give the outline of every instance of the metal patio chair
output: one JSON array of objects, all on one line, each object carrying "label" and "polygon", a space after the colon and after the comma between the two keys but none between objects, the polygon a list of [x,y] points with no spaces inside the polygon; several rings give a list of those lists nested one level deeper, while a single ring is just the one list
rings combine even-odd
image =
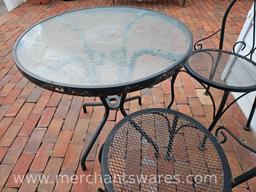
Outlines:
[{"label": "metal patio chair", "polygon": [[[256,64],[253,60],[253,55],[256,49],[255,42],[256,25],[255,20],[256,0],[253,0],[253,8],[252,19],[253,31],[252,40],[248,46],[244,40],[236,42],[233,47],[232,51],[224,50],[224,46],[226,26],[226,22],[229,14],[237,0],[232,0],[225,12],[221,25],[221,28],[209,36],[198,41],[194,45],[194,50],[185,66],[186,71],[182,70],[182,72],[186,72],[198,81],[206,90],[205,94],[210,96],[213,103],[213,121],[209,127],[209,131],[212,131],[218,121],[231,105],[249,93],[256,91]],[[204,49],[202,42],[214,36],[220,32],[219,46],[218,48]],[[214,98],[211,93],[211,87],[216,88],[224,92],[218,109],[216,109]],[[256,106],[256,98],[255,98],[245,129],[249,130],[250,124],[251,123]],[[229,96],[230,92],[238,92],[242,94],[225,107],[228,96]],[[174,85],[177,75],[171,79],[172,99],[168,108],[170,108],[174,101]],[[244,51],[250,49],[246,52]]]},{"label": "metal patio chair", "polygon": [[[102,176],[106,192],[119,192],[131,191],[135,192],[146,191],[152,191],[156,192],[161,191],[167,192],[174,191],[219,191],[228,192],[238,185],[249,180],[256,176],[256,167],[232,179],[230,168],[225,154],[220,144],[227,142],[226,130],[240,145],[255,154],[256,151],[234,136],[234,134],[224,127],[217,128],[214,137],[203,125],[186,115],[176,111],[165,109],[154,108],[135,112],[127,116],[114,127],[108,136],[99,153],[99,159],[101,164]],[[138,182],[130,182],[129,178],[134,175],[139,176],[153,176],[157,177],[167,175],[172,175],[171,182],[166,182],[167,180],[159,180],[159,182],[150,182],[150,180],[146,180],[142,183]],[[206,136],[208,140],[206,144],[207,150],[202,150],[197,146]],[[213,177],[205,179],[204,182],[199,182],[198,175],[214,175],[214,181]],[[126,175],[125,180],[118,180],[121,175]],[[138,127],[143,130],[138,132]],[[101,188],[97,191],[104,191]]]}]

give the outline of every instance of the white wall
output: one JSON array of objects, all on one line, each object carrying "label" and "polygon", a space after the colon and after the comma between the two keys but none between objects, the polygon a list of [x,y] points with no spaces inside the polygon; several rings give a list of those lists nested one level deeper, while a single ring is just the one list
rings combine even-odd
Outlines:
[{"label": "white wall", "polygon": [[17,7],[25,1],[23,0],[4,0],[6,6],[8,10],[9,11],[10,11],[15,8]]},{"label": "white wall", "polygon": [[[250,51],[250,47],[252,43],[253,31],[253,4],[252,7],[247,16],[247,18],[239,36],[238,41],[244,41],[250,46],[248,47],[246,47],[242,52],[242,50],[238,52],[242,55],[244,55],[243,52],[246,53],[247,53]],[[254,93],[251,93],[239,100],[238,103],[243,112],[247,118],[248,118],[251,108],[253,104],[254,99],[256,95],[256,92],[252,92]],[[252,130],[256,133],[256,111],[252,120],[251,125]],[[245,75],[246,71],[241,71],[241,68],[240,71],[236,73],[238,77],[241,78]],[[233,93],[234,97],[236,98],[240,96],[242,94],[238,93]],[[256,61],[256,58],[254,54],[253,56],[253,60]],[[238,48],[239,51],[242,48]],[[256,77],[250,77],[255,79]]]}]

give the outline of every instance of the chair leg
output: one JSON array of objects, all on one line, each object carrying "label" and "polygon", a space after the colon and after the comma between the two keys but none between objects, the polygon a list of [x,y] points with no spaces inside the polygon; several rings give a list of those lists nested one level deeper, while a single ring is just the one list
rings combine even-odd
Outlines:
[{"label": "chair leg", "polygon": [[256,167],[253,168],[246,172],[241,175],[240,175],[233,179],[232,184],[232,188],[233,188],[240,184],[253,178],[256,176]]},{"label": "chair leg", "polygon": [[187,0],[183,0],[182,7],[185,7],[186,1]]},{"label": "chair leg", "polygon": [[210,86],[208,84],[207,86],[204,93],[205,96],[209,96],[210,92],[209,94]]},{"label": "chair leg", "polygon": [[[225,109],[225,105],[227,100],[230,93],[230,91],[224,91],[224,93],[222,97],[221,102],[219,106],[216,114],[215,115],[213,120],[208,129],[209,132],[211,132],[219,120],[222,116],[225,111],[226,111]],[[199,145],[199,149],[202,151],[205,150],[205,146],[207,141],[207,137],[205,135],[202,141]]]},{"label": "chair leg", "polygon": [[98,159],[101,164],[102,151],[103,151],[104,142],[101,147],[98,155]]},{"label": "chair leg", "polygon": [[246,126],[244,126],[244,129],[250,131],[248,130],[252,130],[250,128],[251,122],[255,112],[256,108],[256,97],[255,97],[253,105],[249,116],[248,120],[246,124]]},{"label": "chair leg", "polygon": [[[99,152],[98,157],[100,163],[101,165],[101,160],[102,154],[104,143],[103,143],[101,147]],[[98,187],[97,192],[108,192],[106,191],[101,188],[99,188]]]}]

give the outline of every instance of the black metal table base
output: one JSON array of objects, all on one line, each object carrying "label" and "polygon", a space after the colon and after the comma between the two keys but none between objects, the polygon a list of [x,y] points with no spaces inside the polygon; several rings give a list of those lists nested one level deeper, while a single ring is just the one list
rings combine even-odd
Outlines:
[{"label": "black metal table base", "polygon": [[110,110],[118,110],[118,108],[125,117],[127,115],[124,109],[124,103],[127,101],[129,101],[137,99],[139,100],[139,104],[141,105],[141,97],[139,96],[131,97],[126,99],[126,94],[124,94],[120,96],[117,95],[104,97],[100,97],[101,103],[85,103],[84,106],[84,110],[86,114],[87,110],[86,112],[86,106],[104,106],[105,110],[103,117],[100,123],[90,141],[83,154],[81,161],[81,166],[83,170],[86,170],[86,166],[85,162],[95,142],[98,137],[108,118]]},{"label": "black metal table base", "polygon": [[[101,102],[87,102],[83,104],[83,109],[84,113],[87,113],[87,106],[103,106],[105,105]],[[142,105],[141,96],[134,96],[132,97],[126,98],[125,101],[126,102],[134,100],[137,100],[138,98],[138,104],[141,105]],[[106,98],[108,102],[115,102],[120,98],[117,98],[121,96],[110,96]]]}]

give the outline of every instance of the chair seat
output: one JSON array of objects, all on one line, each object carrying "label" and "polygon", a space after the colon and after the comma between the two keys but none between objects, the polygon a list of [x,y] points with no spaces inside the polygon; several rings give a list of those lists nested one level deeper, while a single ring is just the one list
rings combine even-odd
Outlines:
[{"label": "chair seat", "polygon": [[251,60],[243,56],[230,52],[221,50],[213,49],[200,49],[200,50],[193,52],[185,66],[189,74],[198,80],[198,81],[222,90],[227,90],[235,92],[239,92],[256,91],[256,64]]},{"label": "chair seat", "polygon": [[[160,191],[164,192],[175,191],[186,191],[190,192],[195,191],[230,191],[231,176],[229,166],[225,154],[215,138],[199,123],[193,119],[181,113],[175,111],[163,109],[147,109],[132,114],[126,117],[113,128],[104,145],[101,160],[102,173],[105,184],[106,191],[130,192],[145,191],[155,192]],[[205,150],[200,150],[198,147],[205,134],[208,138]]]}]

